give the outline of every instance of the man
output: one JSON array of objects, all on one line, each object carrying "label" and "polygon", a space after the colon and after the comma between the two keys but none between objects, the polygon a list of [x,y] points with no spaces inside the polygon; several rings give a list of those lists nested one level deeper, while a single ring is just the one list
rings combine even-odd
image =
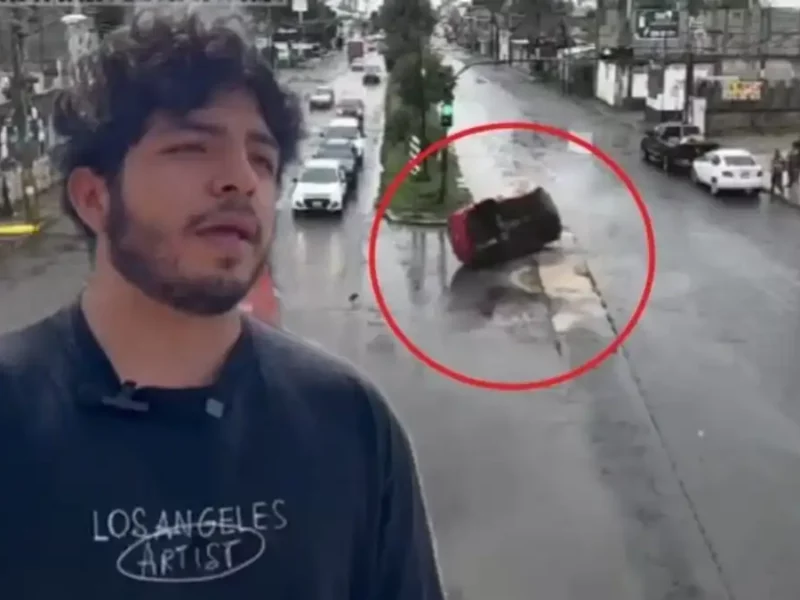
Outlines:
[{"label": "man", "polygon": [[770,194],[771,196],[776,194],[783,195],[784,191],[784,173],[786,169],[786,162],[781,153],[780,149],[776,149],[771,161],[771,175]]},{"label": "man", "polygon": [[442,599],[442,594],[413,456],[406,436],[379,393],[347,365],[236,311],[267,261],[282,171],[295,156],[300,126],[298,103],[281,90],[258,54],[232,29],[191,17],[168,21],[159,16],[115,34],[86,66],[85,78],[58,102],[57,129],[65,138],[65,208],[91,241],[94,269],[80,298],[55,315],[0,340],[0,442],[1,446],[0,579],[4,598],[44,598],[300,600],[332,599]]}]

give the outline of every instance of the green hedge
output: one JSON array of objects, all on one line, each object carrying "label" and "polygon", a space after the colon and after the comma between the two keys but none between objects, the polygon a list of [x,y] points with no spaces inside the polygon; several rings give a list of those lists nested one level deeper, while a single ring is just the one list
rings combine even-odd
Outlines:
[{"label": "green hedge", "polygon": [[[443,203],[439,203],[439,192],[442,178],[441,161],[434,157],[428,159],[429,180],[409,177],[398,189],[392,200],[391,210],[396,213],[416,213],[446,215],[461,206],[472,201],[470,194],[457,186],[460,175],[460,169],[457,158],[451,148],[448,157],[447,192]],[[407,136],[397,136],[398,139],[391,139],[391,132],[386,131],[381,149],[381,163],[383,167],[376,204],[380,202],[387,186],[408,162]],[[390,85],[386,95],[385,108],[385,124],[390,125],[397,111],[410,109],[403,106]],[[429,112],[426,122],[426,127],[429,140],[434,141],[444,137],[446,132],[439,123],[438,111],[433,107]]]}]

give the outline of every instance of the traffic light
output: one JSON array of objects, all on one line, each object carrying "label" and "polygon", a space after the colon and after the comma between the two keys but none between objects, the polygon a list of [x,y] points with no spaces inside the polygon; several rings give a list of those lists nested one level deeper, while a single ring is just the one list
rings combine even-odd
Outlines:
[{"label": "traffic light", "polygon": [[442,104],[440,115],[440,122],[442,127],[447,128],[451,127],[453,122],[453,106],[451,101],[447,101]]}]

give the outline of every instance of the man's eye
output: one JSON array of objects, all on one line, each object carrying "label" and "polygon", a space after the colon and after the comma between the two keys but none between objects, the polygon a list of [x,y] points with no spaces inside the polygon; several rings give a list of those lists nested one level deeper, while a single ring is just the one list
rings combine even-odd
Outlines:
[{"label": "man's eye", "polygon": [[253,155],[252,158],[253,162],[259,166],[265,168],[271,172],[275,172],[274,161],[270,158],[265,156],[259,155]]},{"label": "man's eye", "polygon": [[167,154],[192,153],[203,153],[206,149],[204,145],[200,143],[181,143],[183,144],[178,144],[167,147],[164,152]]}]

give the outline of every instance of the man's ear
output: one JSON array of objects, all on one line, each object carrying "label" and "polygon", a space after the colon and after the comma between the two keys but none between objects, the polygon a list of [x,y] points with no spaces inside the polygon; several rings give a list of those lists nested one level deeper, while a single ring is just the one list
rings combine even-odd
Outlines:
[{"label": "man's ear", "polygon": [[105,179],[87,167],[81,167],[72,171],[67,180],[67,192],[69,200],[81,221],[96,234],[101,233],[104,229],[109,208],[109,202],[110,196],[108,186]]}]

